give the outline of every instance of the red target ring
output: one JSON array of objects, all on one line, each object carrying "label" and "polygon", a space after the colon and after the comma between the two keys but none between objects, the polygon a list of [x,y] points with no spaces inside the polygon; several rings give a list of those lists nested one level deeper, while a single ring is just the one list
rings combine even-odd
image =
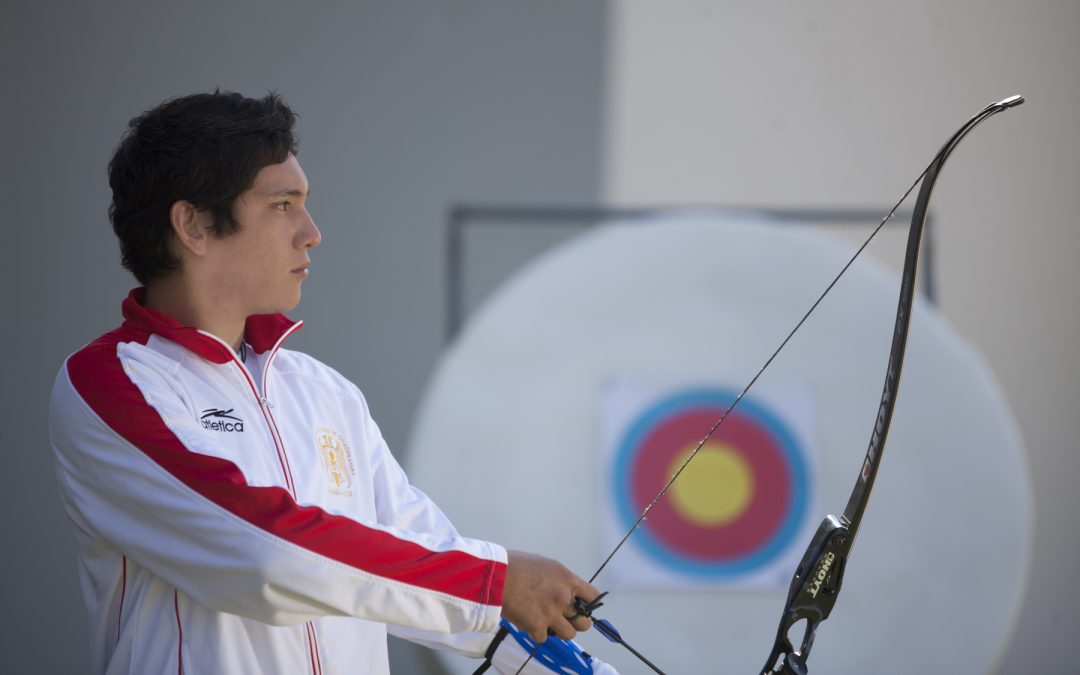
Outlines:
[{"label": "red target ring", "polygon": [[[793,537],[805,510],[807,493],[805,463],[791,433],[765,407],[744,399],[718,428],[661,500],[651,510],[641,528],[641,539],[647,551],[671,566],[709,573],[742,572],[771,560]],[[734,399],[728,393],[711,390],[697,390],[676,395],[649,409],[632,424],[619,449],[616,470],[616,491],[624,520],[634,522]],[[680,500],[680,481],[690,481],[692,486]],[[696,468],[716,475],[692,478]],[[739,492],[734,498],[724,490]]]}]

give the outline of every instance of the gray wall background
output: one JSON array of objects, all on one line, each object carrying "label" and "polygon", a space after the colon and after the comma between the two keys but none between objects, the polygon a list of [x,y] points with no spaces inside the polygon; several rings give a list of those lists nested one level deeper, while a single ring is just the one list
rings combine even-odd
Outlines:
[{"label": "gray wall background", "polygon": [[[402,448],[415,405],[441,347],[443,332],[443,221],[447,206],[461,201],[594,202],[598,193],[607,5],[560,0],[525,4],[482,0],[447,2],[211,2],[4,2],[0,20],[0,121],[7,140],[0,165],[6,247],[3,290],[9,328],[3,332],[2,401],[0,405],[0,507],[3,511],[0,564],[0,673],[75,673],[87,670],[87,637],[70,531],[54,487],[46,414],[52,380],[65,355],[119,322],[119,302],[134,282],[118,265],[118,251],[107,220],[106,162],[130,118],[167,97],[220,87],[254,95],[277,89],[300,113],[301,159],[313,188],[310,207],[325,237],[295,316],[308,323],[289,345],[316,354],[362,386],[392,447]],[[397,673],[423,670],[412,654],[394,647]]]}]

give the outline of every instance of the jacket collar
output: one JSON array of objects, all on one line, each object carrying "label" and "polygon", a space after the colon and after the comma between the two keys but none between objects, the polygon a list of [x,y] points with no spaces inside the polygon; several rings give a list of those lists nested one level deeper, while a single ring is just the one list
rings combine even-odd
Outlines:
[{"label": "jacket collar", "polygon": [[[202,358],[217,364],[227,363],[234,358],[233,350],[221,341],[196,328],[184,325],[165,313],[144,306],[146,289],[142,287],[132,290],[122,304],[125,328],[159,335],[179,344]],[[303,325],[303,321],[294,321],[282,314],[251,315],[245,322],[244,340],[259,354],[268,351],[280,343],[283,338]]]}]

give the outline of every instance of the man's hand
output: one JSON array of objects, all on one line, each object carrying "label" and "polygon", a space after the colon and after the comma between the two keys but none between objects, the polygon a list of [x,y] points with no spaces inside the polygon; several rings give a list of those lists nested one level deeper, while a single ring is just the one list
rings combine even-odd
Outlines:
[{"label": "man's hand", "polygon": [[526,633],[537,642],[543,642],[548,636],[549,630],[560,638],[570,640],[580,631],[588,630],[593,624],[588,617],[569,618],[578,613],[574,607],[574,598],[578,597],[587,602],[592,601],[600,593],[597,589],[576,575],[559,562],[545,557],[518,551],[508,551],[508,565],[503,594],[502,616]]}]

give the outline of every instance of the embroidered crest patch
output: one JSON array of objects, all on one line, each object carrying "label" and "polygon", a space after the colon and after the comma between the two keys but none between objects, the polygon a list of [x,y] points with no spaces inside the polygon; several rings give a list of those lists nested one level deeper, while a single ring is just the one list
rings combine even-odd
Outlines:
[{"label": "embroidered crest patch", "polygon": [[355,476],[355,467],[349,446],[341,434],[329,428],[319,427],[316,431],[315,443],[319,453],[320,463],[326,475],[328,492],[333,495],[348,496],[352,495],[353,476]]}]

